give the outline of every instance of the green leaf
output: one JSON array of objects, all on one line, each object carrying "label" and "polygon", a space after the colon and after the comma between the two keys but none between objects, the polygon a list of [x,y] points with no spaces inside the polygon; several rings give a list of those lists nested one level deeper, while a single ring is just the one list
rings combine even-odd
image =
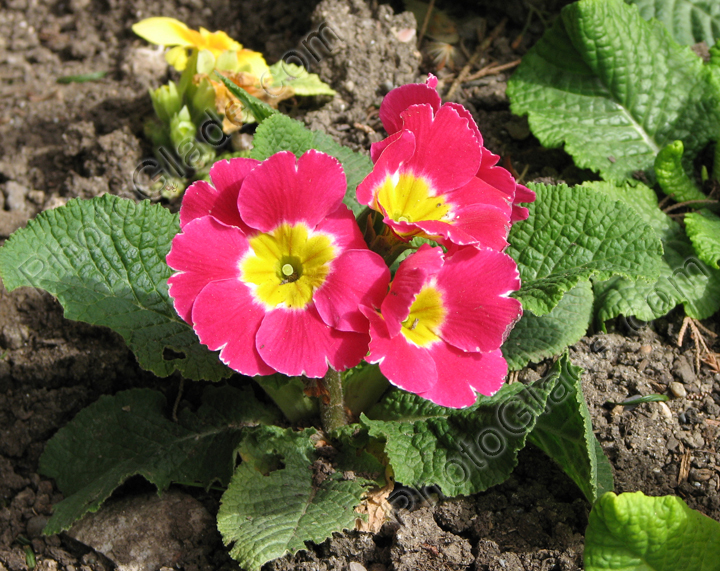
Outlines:
[{"label": "green leaf", "polygon": [[720,218],[705,208],[700,211],[686,214],[684,218],[687,233],[694,248],[701,260],[713,268],[720,269],[718,262],[720,259]]},{"label": "green leaf", "polygon": [[633,279],[654,280],[658,276],[662,247],[656,233],[634,211],[623,204],[599,193],[583,187],[569,188],[565,185],[551,186],[531,184],[531,188],[537,192],[537,200],[529,206],[530,214],[528,219],[514,224],[510,233],[507,253],[517,262],[523,287],[515,296],[523,303],[523,308],[539,316],[550,312],[560,301],[565,293],[579,282],[590,278],[607,279],[614,275],[621,275]]},{"label": "green leaf", "polygon": [[447,496],[466,495],[482,491],[507,479],[517,462],[517,453],[524,447],[527,434],[533,429],[536,419],[543,411],[545,403],[559,376],[559,369],[557,365],[548,377],[529,387],[518,383],[506,385],[493,397],[481,397],[475,405],[466,409],[451,409],[438,406],[416,395],[398,390],[391,391],[383,400],[359,420],[367,428],[370,436],[385,442],[384,450],[397,481],[409,486],[419,487],[437,484]]},{"label": "green leaf", "polygon": [[682,141],[678,140],[667,145],[660,150],[655,159],[654,168],[658,183],[665,194],[678,202],[707,199],[707,196],[700,191],[697,186],[685,171],[682,163],[684,148]]},{"label": "green leaf", "polygon": [[[14,233],[0,250],[0,275],[9,291],[22,286],[41,288],[56,296],[63,307],[67,318],[108,327],[120,334],[137,357],[139,364],[159,376],[167,376],[177,369],[185,378],[215,380],[230,376],[231,371],[221,363],[216,353],[201,345],[191,327],[177,315],[168,294],[167,279],[172,273],[165,260],[173,238],[179,231],[178,217],[160,206],[146,201],[138,203],[107,194],[90,200],[71,200],[63,207],[42,212],[24,228]],[[182,357],[164,357],[166,348]]]},{"label": "green leaf", "polygon": [[63,76],[57,79],[57,83],[61,84],[80,83],[95,81],[102,79],[107,75],[108,71],[99,71],[76,75],[67,76]]},{"label": "green leaf", "polygon": [[313,148],[313,133],[305,127],[303,123],[282,114],[275,114],[265,120],[259,125],[253,138],[253,148],[250,153],[250,157],[257,160],[265,160],[277,152],[286,151],[292,151],[298,158],[304,153]]},{"label": "green leaf", "polygon": [[251,95],[246,91],[216,71],[213,73],[226,87],[230,92],[234,96],[240,101],[247,110],[251,113],[258,123],[262,123],[266,119],[271,116],[279,113],[278,111],[259,99]]},{"label": "green leaf", "polygon": [[654,18],[658,19],[667,29],[674,39],[681,44],[690,45],[704,41],[711,47],[720,36],[720,4],[712,0],[683,0],[679,2],[675,0],[625,0],[629,3],[637,5],[641,16],[647,20]]},{"label": "green leaf", "polygon": [[684,234],[680,233],[673,238],[663,242],[665,250],[659,279],[653,283],[631,282],[622,278],[614,278],[609,281],[594,284],[597,315],[600,322],[622,315],[633,316],[642,321],[649,321],[665,315],[682,302],[686,315],[698,319],[704,319],[714,314],[720,307],[720,271],[711,268],[697,258],[690,242]]},{"label": "green leaf", "polygon": [[364,493],[363,479],[344,480],[339,472],[324,475],[313,471],[315,461],[314,446],[310,438],[315,432],[314,428],[300,432],[267,426],[256,428],[245,437],[241,450],[244,461],[237,469],[227,490],[224,494],[218,516],[218,528],[226,545],[233,544],[230,553],[243,567],[251,571],[258,571],[265,562],[306,548],[305,541],[322,542],[335,532],[354,527],[358,515],[353,509],[359,504]]},{"label": "green leaf", "polygon": [[698,319],[709,317],[720,308],[720,272],[709,267],[695,256],[691,245],[679,224],[660,210],[655,193],[645,185],[628,183],[618,186],[607,182],[583,183],[583,185],[612,198],[620,200],[635,210],[645,222],[651,225],[662,240],[664,251],[659,278],[653,282],[633,281],[620,277],[594,283],[597,316],[600,321],[605,321],[621,315],[632,316],[644,321],[649,321],[665,315],[681,302],[687,314]]},{"label": "green leaf", "polygon": [[281,88],[285,87],[290,88],[295,95],[303,96],[326,95],[335,95],[336,93],[330,86],[321,81],[318,75],[313,73],[308,73],[303,67],[283,60],[280,60],[268,68],[273,79],[272,88]]},{"label": "green leaf", "polygon": [[369,157],[353,151],[336,143],[329,135],[320,131],[312,131],[308,129],[300,122],[284,115],[278,114],[264,121],[258,128],[255,134],[253,143],[254,147],[251,152],[251,159],[264,160],[278,152],[287,150],[291,151],[298,157],[308,150],[313,149],[329,154],[340,161],[347,178],[347,188],[345,197],[343,201],[353,212],[357,216],[365,207],[357,202],[355,190],[358,185],[372,169],[372,163]]},{"label": "green leaf", "polygon": [[520,370],[530,362],[538,362],[543,359],[560,353],[568,346],[577,342],[586,332],[593,313],[593,294],[590,282],[583,280],[566,293],[550,313],[538,317],[529,311],[524,313],[521,319],[512,330],[501,348],[511,370]]},{"label": "green leaf", "polygon": [[583,371],[571,363],[565,354],[559,361],[561,369],[560,378],[546,403],[547,411],[538,418],[534,428],[529,436],[529,441],[538,447],[559,464],[562,469],[578,486],[592,505],[605,492],[612,491],[614,486],[611,466],[593,433],[590,415],[582,391],[580,378]]},{"label": "green leaf", "polygon": [[517,114],[528,114],[531,129],[545,147],[557,147],[563,144],[578,166],[595,170],[605,179],[619,181],[631,178],[633,171],[643,171],[652,181],[655,156],[666,145],[676,140],[683,141],[687,166],[702,148],[720,132],[718,93],[708,80],[711,72],[689,48],[677,45],[659,21],[647,22],[640,17],[636,7],[625,4],[620,0],[581,0],[564,8],[553,26],[526,55],[507,86],[512,111]]},{"label": "green leaf", "polygon": [[584,562],[586,571],[714,571],[718,569],[720,558],[720,524],[697,511],[690,509],[683,500],[675,496],[649,497],[640,492],[617,495],[609,493],[601,497],[590,513],[585,543]]},{"label": "green leaf", "polygon": [[242,427],[260,422],[278,422],[277,412],[267,408],[256,400],[251,390],[208,386],[205,391],[202,405],[196,414],[183,409],[175,423],[167,417],[168,405],[162,393],[147,389],[133,389],[110,396],[103,396],[95,403],[84,409],[49,441],[40,459],[40,472],[54,479],[66,498],[54,507],[54,512],[44,532],[54,534],[66,529],[86,513],[96,511],[115,489],[132,476],[141,475],[163,492],[172,482],[208,487],[216,481],[225,484],[230,480],[235,462],[234,451],[240,440]]},{"label": "green leaf", "polygon": [[654,190],[647,186],[636,181],[627,181],[620,184],[600,181],[592,182],[584,182],[582,186],[603,194],[614,200],[619,200],[636,212],[644,222],[653,228],[662,240],[675,237],[681,226],[660,210],[657,196]]}]

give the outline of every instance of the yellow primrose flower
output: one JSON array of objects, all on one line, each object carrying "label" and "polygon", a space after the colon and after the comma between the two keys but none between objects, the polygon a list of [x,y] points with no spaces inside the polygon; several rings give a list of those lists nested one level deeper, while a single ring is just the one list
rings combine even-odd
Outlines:
[{"label": "yellow primrose flower", "polygon": [[239,51],[243,49],[241,44],[235,41],[224,32],[220,31],[212,33],[201,27],[199,31],[192,30],[183,23],[176,19],[167,17],[151,17],[143,20],[133,25],[132,30],[141,37],[151,43],[166,46],[176,46],[166,54],[167,61],[180,72],[185,68],[187,61],[186,49],[191,48],[210,51],[216,58],[225,51]]}]

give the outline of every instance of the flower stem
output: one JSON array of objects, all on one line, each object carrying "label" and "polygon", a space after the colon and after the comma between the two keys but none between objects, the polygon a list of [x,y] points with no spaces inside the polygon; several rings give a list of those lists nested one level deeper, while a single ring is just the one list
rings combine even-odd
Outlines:
[{"label": "flower stem", "polygon": [[329,400],[326,404],[321,398],[321,420],[325,432],[330,432],[335,429],[348,424],[348,417],[345,408],[342,380],[342,373],[335,370],[329,366],[323,381],[328,392]]}]

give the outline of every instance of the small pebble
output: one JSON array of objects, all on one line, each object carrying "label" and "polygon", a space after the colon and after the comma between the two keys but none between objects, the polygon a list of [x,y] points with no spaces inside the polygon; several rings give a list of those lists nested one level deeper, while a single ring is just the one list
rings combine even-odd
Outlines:
[{"label": "small pebble", "polygon": [[679,398],[683,398],[688,394],[685,388],[680,382],[674,381],[669,384],[670,391],[674,397]]},{"label": "small pebble", "polygon": [[367,571],[365,567],[361,564],[356,562],[350,562],[349,566],[349,570],[352,571]]},{"label": "small pebble", "polygon": [[671,410],[666,403],[662,402],[659,402],[658,404],[661,412],[664,417],[669,420],[672,419],[672,412]]},{"label": "small pebble", "polygon": [[639,350],[640,353],[644,355],[647,355],[651,353],[652,351],[652,346],[650,345],[642,345]]}]

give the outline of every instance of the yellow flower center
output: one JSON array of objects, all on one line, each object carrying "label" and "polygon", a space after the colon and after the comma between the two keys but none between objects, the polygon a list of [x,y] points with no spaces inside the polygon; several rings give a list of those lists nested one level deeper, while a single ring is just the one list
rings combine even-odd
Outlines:
[{"label": "yellow flower center", "polygon": [[376,201],[383,206],[389,217],[396,221],[409,223],[421,221],[440,220],[450,223],[450,205],[447,204],[442,196],[433,196],[428,181],[410,174],[406,173],[392,177],[388,176],[378,191]]},{"label": "yellow flower center", "polygon": [[407,319],[403,322],[401,332],[409,342],[421,347],[429,346],[440,339],[438,333],[444,319],[446,312],[443,306],[441,293],[434,287],[426,284],[416,297],[410,308],[410,312]]},{"label": "yellow flower center", "polygon": [[249,239],[250,250],[240,263],[241,279],[253,289],[256,298],[271,309],[282,305],[292,309],[302,309],[312,301],[313,292],[323,284],[329,271],[329,263],[335,258],[335,251],[330,237],[324,234],[311,234],[306,226],[302,224],[291,225],[283,223],[273,231],[256,235]]}]

